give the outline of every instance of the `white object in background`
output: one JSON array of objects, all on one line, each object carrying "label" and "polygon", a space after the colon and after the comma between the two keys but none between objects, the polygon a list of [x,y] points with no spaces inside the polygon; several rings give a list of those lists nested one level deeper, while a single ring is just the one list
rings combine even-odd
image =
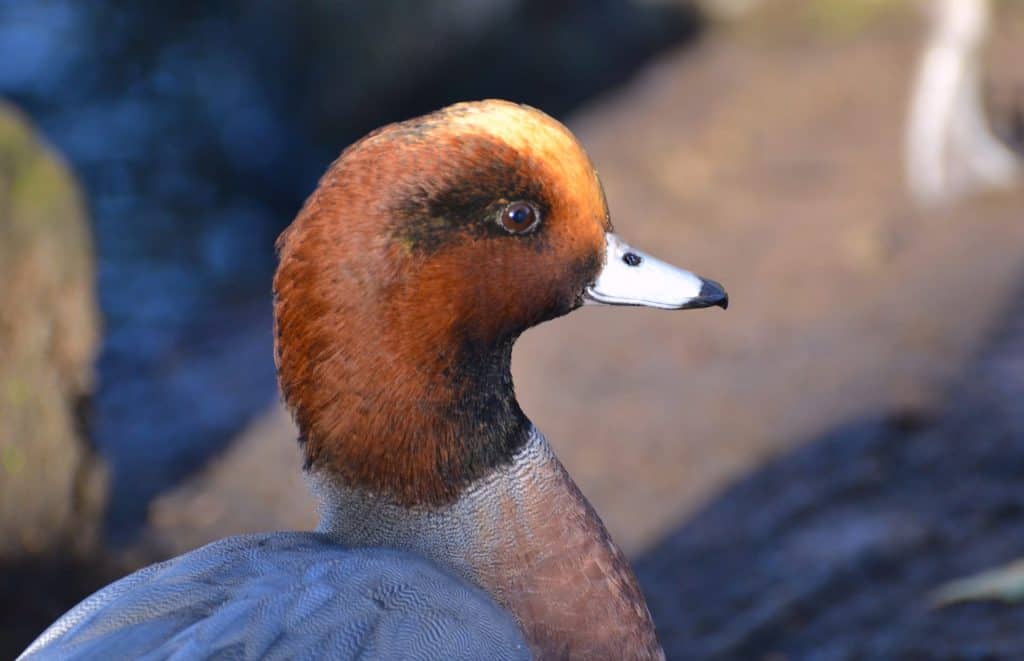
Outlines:
[{"label": "white object in background", "polygon": [[981,52],[989,30],[990,18],[989,0],[931,0],[928,8],[932,21],[932,29],[922,58],[912,99],[906,137],[906,164],[908,185],[915,200],[926,205],[946,203],[978,190],[1009,187],[1019,174],[1019,165],[1013,153],[991,133],[984,113],[980,70]]}]

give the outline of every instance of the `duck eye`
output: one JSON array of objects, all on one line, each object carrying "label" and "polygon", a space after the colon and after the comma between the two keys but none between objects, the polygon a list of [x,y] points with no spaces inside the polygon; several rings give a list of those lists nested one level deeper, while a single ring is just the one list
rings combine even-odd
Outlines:
[{"label": "duck eye", "polygon": [[518,202],[513,202],[506,206],[500,217],[500,222],[503,228],[511,233],[520,234],[530,231],[540,222],[539,214],[533,205],[523,201]]}]

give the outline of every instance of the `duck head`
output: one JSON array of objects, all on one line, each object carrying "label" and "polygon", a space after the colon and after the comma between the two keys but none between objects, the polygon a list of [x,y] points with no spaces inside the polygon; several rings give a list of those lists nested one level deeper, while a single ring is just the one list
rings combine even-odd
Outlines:
[{"label": "duck head", "polygon": [[639,305],[675,309],[727,305],[726,292],[716,283],[668,265],[629,247],[613,231],[599,177],[581,146],[563,125],[536,109],[501,101],[461,103],[426,116],[378,129],[347,149],[331,166],[290,227],[278,240],[279,265],[275,278],[275,356],[282,393],[299,426],[308,470],[330,472],[349,486],[373,492],[406,505],[438,506],[456,500],[464,489],[510,459],[527,438],[530,426],[515,400],[510,373],[511,344],[527,328],[569,312],[583,304]]}]

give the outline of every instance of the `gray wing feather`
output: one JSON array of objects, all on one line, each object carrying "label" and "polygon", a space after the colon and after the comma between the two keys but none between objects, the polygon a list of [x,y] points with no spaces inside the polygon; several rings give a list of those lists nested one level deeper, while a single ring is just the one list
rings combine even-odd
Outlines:
[{"label": "gray wing feather", "polygon": [[407,553],[381,549],[346,550],[317,533],[272,533],[227,538],[173,559],[143,569],[95,593],[55,622],[24,652],[23,659],[326,659],[529,659],[528,649],[514,620],[483,591],[447,573],[425,559]]}]

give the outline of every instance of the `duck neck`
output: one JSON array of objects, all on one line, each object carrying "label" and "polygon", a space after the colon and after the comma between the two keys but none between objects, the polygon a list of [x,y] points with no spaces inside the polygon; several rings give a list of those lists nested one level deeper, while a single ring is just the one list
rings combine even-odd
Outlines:
[{"label": "duck neck", "polygon": [[418,505],[410,507],[385,496],[346,485],[333,474],[313,474],[312,481],[321,501],[321,531],[346,547],[387,547],[413,552],[482,587],[517,619],[536,658],[663,658],[646,604],[630,566],[595,513],[550,448],[545,438],[530,424],[526,440],[507,464],[499,466],[464,490],[456,501],[442,506]]},{"label": "duck neck", "polygon": [[480,342],[468,337],[452,338],[418,328],[405,328],[394,323],[376,338],[371,331],[339,345],[347,349],[334,353],[306,391],[314,395],[295,408],[306,451],[307,471],[335,475],[350,487],[392,499],[403,506],[425,505],[440,506],[454,502],[464,490],[499,467],[508,466],[529,438],[530,424],[515,398],[510,367],[514,337],[495,342]]}]

